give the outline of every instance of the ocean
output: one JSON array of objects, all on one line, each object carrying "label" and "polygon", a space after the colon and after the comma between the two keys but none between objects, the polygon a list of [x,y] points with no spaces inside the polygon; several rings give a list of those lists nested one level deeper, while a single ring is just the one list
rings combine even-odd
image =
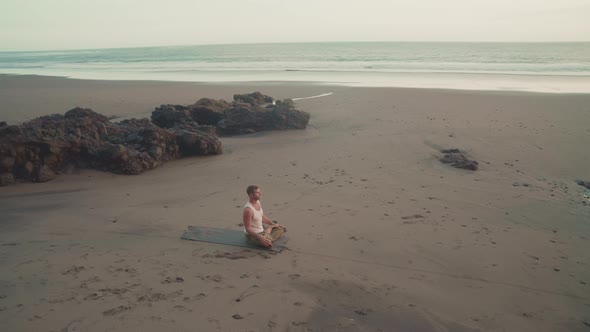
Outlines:
[{"label": "ocean", "polygon": [[469,43],[447,42],[332,42],[328,43],[292,43],[213,45],[53,51],[0,52],[0,74],[19,74],[56,76],[80,79],[116,80],[152,80],[206,82],[298,82],[363,86],[525,91],[568,93],[590,93],[590,43]]}]

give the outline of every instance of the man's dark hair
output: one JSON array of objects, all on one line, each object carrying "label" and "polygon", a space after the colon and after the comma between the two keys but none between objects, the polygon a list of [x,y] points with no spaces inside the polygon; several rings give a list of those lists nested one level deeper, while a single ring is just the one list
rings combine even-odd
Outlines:
[{"label": "man's dark hair", "polygon": [[259,186],[255,185],[249,185],[247,188],[247,194],[249,195],[253,193],[257,189],[259,189]]}]

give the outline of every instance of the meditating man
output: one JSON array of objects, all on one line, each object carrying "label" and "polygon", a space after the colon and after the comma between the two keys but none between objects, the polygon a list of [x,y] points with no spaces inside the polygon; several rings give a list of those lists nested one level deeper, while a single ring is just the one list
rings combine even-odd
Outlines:
[{"label": "meditating man", "polygon": [[249,243],[265,247],[272,247],[272,243],[281,237],[286,230],[283,226],[270,220],[263,212],[260,202],[261,192],[258,186],[254,185],[247,186],[247,193],[249,197],[249,201],[245,205],[243,211],[243,222],[247,240]]}]

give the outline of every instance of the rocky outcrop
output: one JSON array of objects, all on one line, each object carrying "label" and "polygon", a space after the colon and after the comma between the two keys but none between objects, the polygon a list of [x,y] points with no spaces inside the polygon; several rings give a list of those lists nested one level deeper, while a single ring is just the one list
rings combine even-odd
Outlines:
[{"label": "rocky outcrop", "polygon": [[585,188],[590,190],[590,181],[578,180],[574,181],[579,185],[585,187]]},{"label": "rocky outcrop", "polygon": [[464,153],[458,149],[447,149],[441,151],[444,155],[438,159],[444,164],[448,164],[456,168],[465,169],[474,171],[478,169],[478,162],[474,160],[470,160],[466,157]]},{"label": "rocky outcrop", "polygon": [[234,94],[233,98],[236,103],[241,103],[248,104],[252,106],[262,105],[267,104],[271,104],[275,100],[271,97],[264,95],[259,92],[253,92],[255,93],[247,94]]},{"label": "rocky outcrop", "polygon": [[272,97],[256,92],[250,94],[236,94],[232,103],[221,100],[217,100],[206,98],[201,99],[194,104],[189,106],[175,105],[163,105],[155,109],[152,115],[152,122],[164,128],[173,128],[177,126],[185,126],[192,122],[198,125],[209,125],[215,127],[216,132],[221,135],[232,135],[252,133],[260,131],[272,130],[305,129],[310,119],[310,114],[296,109],[292,100],[274,101]]},{"label": "rocky outcrop", "polygon": [[193,122],[191,117],[191,113],[188,108],[188,107],[180,105],[162,105],[154,110],[152,113],[151,119],[153,123],[162,128],[171,128],[178,124],[182,124],[188,122]]},{"label": "rocky outcrop", "polygon": [[63,115],[57,114],[45,116],[17,125],[9,125],[5,122],[0,122],[0,186],[22,181],[43,182],[52,180],[60,173],[73,168],[89,168],[124,174],[138,174],[156,167],[169,160],[187,156],[220,154],[224,149],[216,134],[232,135],[257,132],[263,130],[290,129],[302,129],[306,127],[310,117],[308,113],[296,110],[292,100],[276,101],[256,91],[252,94],[234,95],[234,102],[204,98],[191,105],[162,105],[152,112],[151,121],[147,119],[132,119],[115,123],[90,109],[74,108]]},{"label": "rocky outcrop", "polygon": [[201,127],[190,120],[184,125],[178,120],[182,117],[175,113],[175,117],[165,118],[168,123],[174,123],[172,127],[163,128],[154,124],[147,119],[134,119],[113,123],[104,116],[89,109],[76,108],[61,115],[52,115],[40,117],[17,126],[4,124],[0,126],[0,185],[5,185],[20,181],[44,182],[51,180],[64,170],[73,167],[98,169],[123,174],[138,174],[158,166],[167,161],[183,156],[218,154],[222,152],[223,147],[211,127]]},{"label": "rocky outcrop", "polygon": [[232,105],[224,100],[217,100],[206,98],[202,98],[190,107],[193,120],[197,122],[201,125],[207,125],[216,126],[219,121],[223,119],[224,114],[227,110],[231,109]]}]

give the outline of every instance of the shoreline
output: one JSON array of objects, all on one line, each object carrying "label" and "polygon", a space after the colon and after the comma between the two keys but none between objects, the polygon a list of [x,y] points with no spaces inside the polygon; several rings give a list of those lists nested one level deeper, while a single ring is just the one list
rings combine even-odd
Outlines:
[{"label": "shoreline", "polygon": [[[20,74],[0,73],[0,77],[30,77],[94,81],[123,82],[162,82],[211,85],[232,85],[245,84],[255,85],[284,84],[338,86],[345,87],[411,89],[425,89],[459,91],[535,93],[560,94],[590,94],[590,76],[584,75],[541,75],[454,73],[418,73],[350,72],[284,71],[288,76],[281,76],[281,72],[269,71],[252,72],[248,71],[224,72],[210,72],[204,71],[194,76],[182,76],[174,75],[167,77],[165,73],[155,74],[143,73],[123,78],[111,75],[97,74],[79,74],[75,75],[67,74],[62,75],[48,74]],[[265,76],[265,79],[251,80],[251,77]]]},{"label": "shoreline", "polygon": [[[37,74],[12,74],[0,73],[0,80],[13,78],[34,79],[49,79],[88,82],[92,82],[96,83],[103,82],[127,84],[137,83],[138,84],[181,84],[203,86],[238,86],[247,85],[264,86],[281,85],[304,86],[334,87],[341,88],[381,89],[410,90],[417,90],[421,91],[426,90],[453,92],[495,93],[508,94],[558,95],[590,95],[590,91],[586,92],[556,92],[538,91],[499,89],[485,89],[481,90],[475,89],[448,88],[442,87],[438,88],[430,87],[379,86],[360,86],[339,84],[333,82],[311,81],[284,81],[280,80],[272,81],[192,81],[180,81],[155,79],[151,80],[133,79],[106,79],[84,78],[76,78],[64,76],[45,75]],[[585,76],[574,76],[577,77],[587,77]]]}]

